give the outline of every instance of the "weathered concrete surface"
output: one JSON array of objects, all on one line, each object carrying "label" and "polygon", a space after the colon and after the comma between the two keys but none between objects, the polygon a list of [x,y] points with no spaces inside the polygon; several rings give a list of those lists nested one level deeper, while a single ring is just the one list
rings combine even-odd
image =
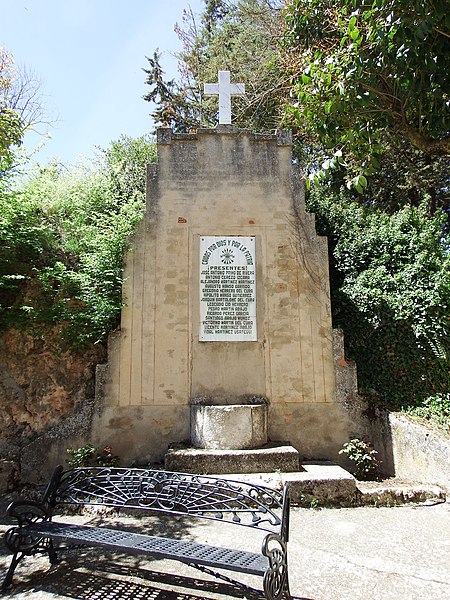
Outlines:
[{"label": "weathered concrete surface", "polygon": [[442,504],[434,507],[365,508],[313,511],[293,509],[290,564],[295,566],[295,582],[292,588],[296,595],[317,600],[378,600],[382,599],[403,600],[441,600],[450,597],[450,566],[448,560],[448,553],[450,549],[450,506]]},{"label": "weathered concrete surface", "polygon": [[337,465],[328,465],[306,464],[302,464],[304,471],[297,474],[295,478],[289,473],[283,474],[283,480],[290,483],[292,502],[304,505],[307,502],[317,503],[320,505],[338,505],[341,503],[349,503],[356,493],[356,480],[352,475]]},{"label": "weathered concrete surface", "polygon": [[241,472],[228,473],[227,478],[251,482],[257,485],[264,485],[276,489],[282,489],[285,483],[290,483],[290,496],[293,503],[301,505],[326,506],[355,505],[359,494],[355,478],[349,473],[339,466],[331,464],[317,464],[303,463],[300,470],[288,472],[284,470],[273,472],[255,472],[251,473]]},{"label": "weathered concrete surface", "polygon": [[450,492],[450,438],[443,433],[440,433],[425,423],[420,423],[399,413],[381,412],[373,425],[373,441],[384,463],[384,468],[389,472],[407,480],[439,485]]},{"label": "weathered concrete surface", "polygon": [[395,478],[381,482],[357,482],[357,490],[356,505],[377,506],[396,506],[411,503],[420,503],[424,502],[431,504],[438,502],[445,501],[448,495],[445,489],[435,485],[406,482]]},{"label": "weathered concrete surface", "polygon": [[[295,600],[443,600],[450,597],[450,504],[389,508],[326,509],[320,510],[293,508],[291,512],[291,530],[288,553],[291,592]],[[245,598],[256,600],[262,596],[246,594],[227,583],[221,583],[182,564],[169,561],[154,561],[91,549],[78,550],[68,552],[60,564],[50,569],[47,560],[42,557],[26,558],[17,569],[14,588],[7,596],[19,600],[112,599],[129,600],[141,599],[176,600],[225,600],[231,598]],[[111,517],[107,520],[112,526],[119,521],[128,528],[143,528],[150,533],[188,538],[214,544],[257,551],[260,547],[260,536],[248,529],[205,522],[195,527],[194,521],[135,520],[128,517]],[[236,574],[236,578],[261,590],[261,579]],[[10,560],[1,544],[0,549],[0,569],[5,570]],[[98,522],[99,515],[92,514],[69,518],[92,523]],[[8,527],[4,519],[0,521],[0,534]]]},{"label": "weathered concrete surface", "polygon": [[169,449],[165,456],[165,469],[170,470],[192,473],[224,474],[237,473],[264,473],[272,471],[297,472],[301,469],[299,454],[295,448],[289,445],[269,444],[263,448],[242,450],[223,450],[188,448]]}]

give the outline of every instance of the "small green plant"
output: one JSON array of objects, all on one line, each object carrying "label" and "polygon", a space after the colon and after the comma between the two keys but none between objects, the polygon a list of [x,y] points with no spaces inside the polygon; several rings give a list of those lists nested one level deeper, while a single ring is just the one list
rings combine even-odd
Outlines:
[{"label": "small green plant", "polygon": [[339,454],[345,454],[355,464],[353,473],[358,480],[367,480],[376,478],[378,475],[380,467],[382,463],[376,456],[378,453],[373,447],[370,441],[357,438],[353,438],[345,444],[339,452]]},{"label": "small green plant", "polygon": [[437,394],[437,395],[426,398],[420,406],[410,408],[405,411],[413,417],[419,417],[427,420],[446,432],[450,434],[450,394]]},{"label": "small green plant", "polygon": [[106,466],[111,467],[119,465],[119,457],[113,454],[111,447],[106,446],[101,449],[89,444],[76,449],[68,448],[66,453],[70,456],[66,461],[70,467],[74,468],[78,467],[99,466]]},{"label": "small green plant", "polygon": [[300,494],[298,502],[299,506],[306,508],[309,508],[319,510],[320,508],[320,502],[318,498],[316,496],[308,494]]},{"label": "small green plant", "polygon": [[310,508],[314,509],[318,509],[319,507],[319,500],[317,497],[313,496],[312,496],[310,500]]}]

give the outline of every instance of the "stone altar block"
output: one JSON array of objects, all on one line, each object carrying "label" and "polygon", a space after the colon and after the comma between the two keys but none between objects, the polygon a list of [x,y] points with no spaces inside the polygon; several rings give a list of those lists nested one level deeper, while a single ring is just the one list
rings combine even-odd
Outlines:
[{"label": "stone altar block", "polygon": [[160,460],[170,444],[190,439],[190,403],[205,399],[213,404],[247,405],[250,398],[263,398],[268,404],[268,439],[289,441],[304,457],[333,459],[349,435],[349,417],[337,399],[330,310],[327,241],[315,234],[314,216],[305,212],[302,180],[291,160],[291,137],[286,131],[273,135],[257,135],[225,125],[191,134],[176,134],[165,128],[158,131],[158,163],[148,165],[147,206],[145,216],[137,228],[126,262],[121,330],[109,336],[108,363],[97,368],[97,413],[93,425],[92,443],[111,445],[124,462]]}]

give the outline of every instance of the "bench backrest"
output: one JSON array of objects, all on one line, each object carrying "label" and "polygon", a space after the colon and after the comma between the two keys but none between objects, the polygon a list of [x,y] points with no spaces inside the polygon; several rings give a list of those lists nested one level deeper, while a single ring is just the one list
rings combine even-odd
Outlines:
[{"label": "bench backrest", "polygon": [[287,489],[283,493],[264,486],[201,475],[187,474],[158,470],[112,467],[95,467],[77,468],[64,471],[60,465],[55,471],[44,496],[44,500],[52,509],[58,505],[101,505],[120,508],[130,508],[226,521],[241,525],[287,535],[288,520],[284,515],[289,508],[282,505],[287,503]]}]

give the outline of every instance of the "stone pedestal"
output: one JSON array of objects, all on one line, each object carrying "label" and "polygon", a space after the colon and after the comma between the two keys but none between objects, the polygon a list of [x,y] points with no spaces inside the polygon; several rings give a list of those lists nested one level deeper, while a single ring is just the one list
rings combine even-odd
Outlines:
[{"label": "stone pedestal", "polygon": [[199,448],[219,450],[234,449],[251,449],[263,446],[267,443],[267,408],[266,404],[248,405],[242,404],[238,405],[191,405],[191,442],[195,448]]}]

